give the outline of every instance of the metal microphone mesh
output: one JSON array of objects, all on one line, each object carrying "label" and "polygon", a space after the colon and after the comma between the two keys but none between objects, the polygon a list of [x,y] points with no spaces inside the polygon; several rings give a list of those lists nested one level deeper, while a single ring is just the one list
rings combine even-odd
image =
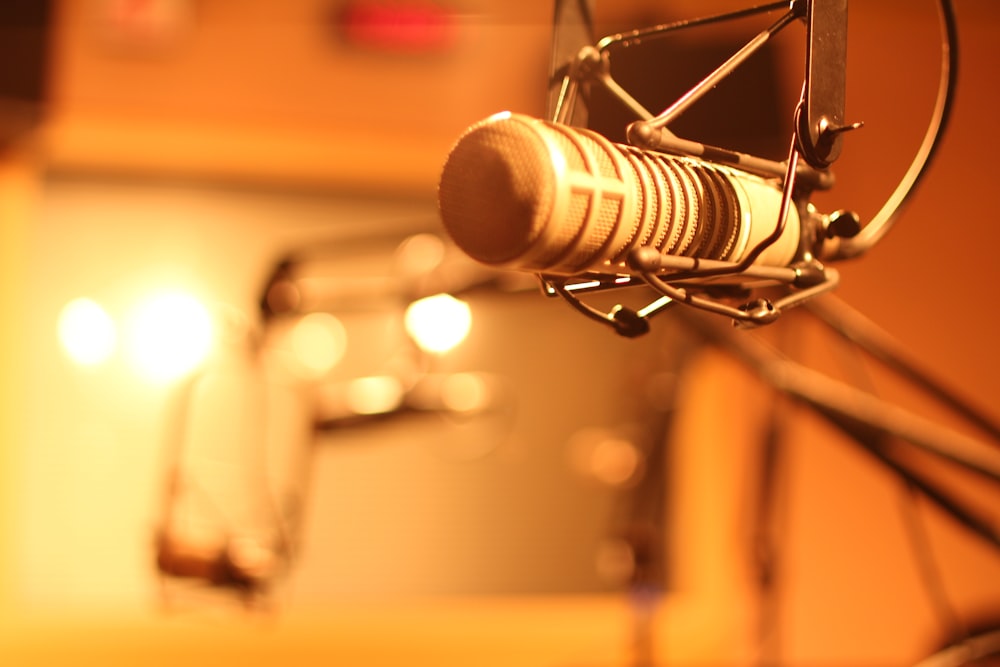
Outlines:
[{"label": "metal microphone mesh", "polygon": [[710,164],[612,143],[597,133],[518,115],[500,114],[471,127],[454,146],[443,169],[438,192],[442,221],[455,243],[473,258],[488,264],[546,273],[567,274],[621,267],[630,249],[640,246],[653,246],[663,253],[711,259],[730,259],[741,236],[741,206],[730,172]]}]

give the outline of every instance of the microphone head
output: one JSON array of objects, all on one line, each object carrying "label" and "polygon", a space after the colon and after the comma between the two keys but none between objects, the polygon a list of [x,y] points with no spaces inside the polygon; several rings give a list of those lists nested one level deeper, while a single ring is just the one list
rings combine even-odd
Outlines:
[{"label": "microphone head", "polygon": [[624,252],[639,230],[635,207],[647,199],[627,160],[611,142],[594,132],[504,111],[470,127],[455,144],[443,169],[438,192],[442,222],[456,244],[471,257],[483,263],[511,269],[569,275],[624,260]]},{"label": "microphone head", "polygon": [[442,172],[438,193],[441,218],[446,229],[457,245],[472,258],[490,265],[505,265],[528,254],[550,218],[556,177],[552,161],[541,135],[531,131],[530,125],[509,114],[497,114],[469,128],[452,148]]}]

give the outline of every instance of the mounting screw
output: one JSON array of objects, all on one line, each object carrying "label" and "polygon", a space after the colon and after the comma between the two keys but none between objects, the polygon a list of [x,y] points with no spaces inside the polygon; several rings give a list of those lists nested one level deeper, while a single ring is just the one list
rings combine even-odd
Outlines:
[{"label": "mounting screw", "polygon": [[851,238],[857,235],[860,231],[862,227],[859,215],[855,212],[843,210],[839,210],[829,215],[826,231],[827,238]]},{"label": "mounting screw", "polygon": [[634,338],[648,333],[650,329],[648,321],[639,315],[635,311],[620,305],[617,305],[612,309],[611,314],[613,319],[612,322],[616,332],[620,335],[627,338]]},{"label": "mounting screw", "polygon": [[769,300],[761,298],[744,305],[739,309],[746,314],[748,319],[737,319],[732,323],[739,328],[750,328],[761,325],[769,324],[777,320],[781,313]]}]

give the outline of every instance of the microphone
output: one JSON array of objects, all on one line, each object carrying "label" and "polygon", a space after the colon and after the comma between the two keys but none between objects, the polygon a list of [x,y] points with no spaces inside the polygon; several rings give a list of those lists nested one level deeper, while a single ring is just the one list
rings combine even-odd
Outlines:
[{"label": "microphone", "polygon": [[[456,245],[473,259],[494,267],[566,277],[586,272],[618,275],[636,273],[626,262],[632,249],[652,248],[661,253],[707,261],[739,262],[779,228],[783,192],[778,182],[740,170],[691,157],[675,156],[611,142],[597,132],[503,111],[472,126],[458,139],[443,167],[438,192],[441,221]],[[783,233],[752,261],[755,267],[785,267],[797,260],[813,234],[803,224],[813,224],[811,207],[789,206]]]}]

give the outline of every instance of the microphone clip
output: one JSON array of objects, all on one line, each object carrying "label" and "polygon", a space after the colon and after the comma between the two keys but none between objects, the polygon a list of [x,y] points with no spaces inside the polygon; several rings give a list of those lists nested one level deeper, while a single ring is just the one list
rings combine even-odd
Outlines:
[{"label": "microphone clip", "polygon": [[[739,272],[740,278],[751,282],[728,284],[673,280],[672,275],[689,275],[691,267],[700,265],[704,271],[739,268],[738,263],[664,255],[649,247],[635,249],[629,259],[630,267],[639,275],[568,277],[539,275],[545,296],[560,297],[584,315],[611,328],[622,337],[633,338],[646,334],[650,329],[649,318],[678,304],[685,305],[730,318],[737,328],[752,328],[773,323],[786,311],[835,288],[839,283],[839,272],[811,258],[787,267],[752,266]],[[605,312],[583,301],[578,295],[595,292],[643,285],[650,287],[660,296],[638,310],[619,303]],[[757,289],[772,286],[784,287],[784,291],[775,298],[758,297],[744,300],[754,292],[749,285]],[[743,297],[743,304],[734,306],[727,302]]]}]

